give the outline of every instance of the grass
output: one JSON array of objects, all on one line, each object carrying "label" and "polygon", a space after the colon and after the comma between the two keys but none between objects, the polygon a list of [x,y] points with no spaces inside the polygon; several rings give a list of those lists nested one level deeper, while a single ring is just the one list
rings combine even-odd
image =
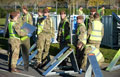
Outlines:
[{"label": "grass", "polygon": [[7,19],[3,18],[0,18],[0,26],[5,25],[5,20]]}]

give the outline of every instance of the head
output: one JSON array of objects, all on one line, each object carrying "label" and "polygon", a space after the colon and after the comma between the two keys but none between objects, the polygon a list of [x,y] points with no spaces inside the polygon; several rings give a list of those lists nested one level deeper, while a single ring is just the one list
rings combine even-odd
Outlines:
[{"label": "head", "polygon": [[100,15],[97,13],[94,14],[94,19],[100,19]]},{"label": "head", "polygon": [[43,15],[43,12],[40,8],[38,11],[38,15],[41,16]]},{"label": "head", "polygon": [[93,16],[96,12],[96,9],[94,8],[93,7],[90,11]]},{"label": "head", "polygon": [[84,18],[82,17],[84,16],[77,16],[77,23],[79,24],[83,23]]},{"label": "head", "polygon": [[44,16],[48,17],[49,15],[49,9],[47,8],[46,7],[43,11]]},{"label": "head", "polygon": [[62,20],[65,19],[66,15],[66,13],[63,9],[60,13],[61,18]]},{"label": "head", "polygon": [[11,12],[10,14],[10,18],[15,21],[17,21],[17,20],[19,16],[20,15],[16,12]]},{"label": "head", "polygon": [[101,7],[103,11],[105,8],[104,6]]},{"label": "head", "polygon": [[22,6],[22,10],[24,14],[27,14],[28,10],[27,6]]},{"label": "head", "polygon": [[20,15],[20,10],[16,10],[17,14],[18,12],[18,18]]},{"label": "head", "polygon": [[81,5],[79,9],[82,10],[83,10],[83,7]]}]

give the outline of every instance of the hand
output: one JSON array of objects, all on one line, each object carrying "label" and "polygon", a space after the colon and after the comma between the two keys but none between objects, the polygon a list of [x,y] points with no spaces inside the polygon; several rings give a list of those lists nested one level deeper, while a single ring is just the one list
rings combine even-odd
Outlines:
[{"label": "hand", "polygon": [[78,49],[81,49],[83,47],[83,43],[81,42],[77,45]]},{"label": "hand", "polygon": [[29,37],[30,37],[33,35],[31,34],[26,35]]}]

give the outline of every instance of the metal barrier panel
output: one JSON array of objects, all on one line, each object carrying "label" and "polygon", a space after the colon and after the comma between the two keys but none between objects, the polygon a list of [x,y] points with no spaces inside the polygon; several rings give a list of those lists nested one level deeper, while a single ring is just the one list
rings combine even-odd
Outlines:
[{"label": "metal barrier panel", "polygon": [[104,35],[101,45],[107,46],[112,48],[119,47],[120,47],[119,42],[118,42],[120,35],[119,37],[119,32],[120,34],[118,27],[117,29],[118,26],[117,22],[114,17],[113,19],[113,16],[103,16],[102,21],[102,22],[104,25]]},{"label": "metal barrier panel", "polygon": [[112,29],[113,25],[113,20],[112,16],[103,16],[102,21],[102,22],[104,25],[104,36],[101,44],[107,46],[112,47],[112,40],[113,36],[112,38],[113,31],[113,27]]}]

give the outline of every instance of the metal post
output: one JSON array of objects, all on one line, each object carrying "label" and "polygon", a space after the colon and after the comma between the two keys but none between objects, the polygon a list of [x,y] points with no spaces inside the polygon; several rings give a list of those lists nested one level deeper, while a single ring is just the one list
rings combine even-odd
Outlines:
[{"label": "metal post", "polygon": [[57,0],[56,2],[56,15],[57,13]]},{"label": "metal post", "polygon": [[71,4],[70,6],[70,29],[71,41],[71,46],[72,44],[72,29],[71,18]]}]

